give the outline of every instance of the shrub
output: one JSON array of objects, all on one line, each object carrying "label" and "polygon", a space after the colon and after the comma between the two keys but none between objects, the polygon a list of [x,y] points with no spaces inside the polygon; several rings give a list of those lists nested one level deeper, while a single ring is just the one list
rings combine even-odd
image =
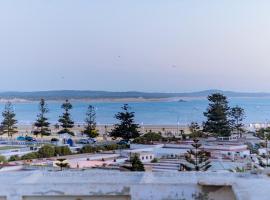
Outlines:
[{"label": "shrub", "polygon": [[58,148],[58,146],[54,148],[55,152],[54,153],[55,156],[59,155],[60,156],[71,155],[72,153],[69,147],[67,146],[59,146]]},{"label": "shrub", "polygon": [[28,160],[37,159],[39,156],[40,155],[36,152],[32,152],[27,154],[26,154],[21,157],[21,160]]},{"label": "shrub", "polygon": [[98,130],[84,130],[83,133],[87,135],[87,136],[91,138],[95,138],[99,136],[99,134]]},{"label": "shrub", "polygon": [[143,164],[137,154],[136,154],[131,158],[131,162],[132,168],[131,166],[131,171],[145,171],[144,165]]},{"label": "shrub", "polygon": [[157,160],[159,159],[155,158],[150,162],[153,163],[157,163],[159,161]]},{"label": "shrub", "polygon": [[147,133],[142,136],[139,137],[133,140],[133,143],[144,144],[150,143],[152,142],[159,141],[163,139],[163,137],[162,137],[160,132],[158,133],[150,131],[150,132]]},{"label": "shrub", "polygon": [[116,144],[107,144],[109,145],[105,145],[104,148],[106,151],[109,151],[118,149],[118,145]]},{"label": "shrub", "polygon": [[7,161],[5,156],[0,155],[0,163],[5,163]]},{"label": "shrub", "polygon": [[96,147],[88,145],[84,146],[80,151],[80,153],[95,153],[98,149]]},{"label": "shrub", "polygon": [[49,145],[45,145],[39,149],[38,153],[41,158],[46,158],[53,157],[55,154],[55,148],[53,146]]},{"label": "shrub", "polygon": [[11,162],[20,160],[20,157],[18,155],[14,155],[10,157],[8,161]]}]

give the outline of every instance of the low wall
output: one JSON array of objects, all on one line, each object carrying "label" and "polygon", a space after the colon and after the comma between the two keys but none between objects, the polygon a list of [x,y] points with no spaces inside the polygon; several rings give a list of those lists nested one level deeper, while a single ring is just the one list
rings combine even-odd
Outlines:
[{"label": "low wall", "polygon": [[108,171],[100,170],[91,170],[89,171],[80,171],[46,172],[39,171],[25,172],[12,172],[0,173],[0,194],[8,200],[43,200],[47,199],[62,200],[128,200],[187,200],[198,199],[198,197],[204,197],[204,199],[225,200],[254,200],[252,199],[268,200],[268,189],[270,185],[269,177],[262,175],[241,174],[231,173],[211,173],[207,172],[203,173],[183,172],[149,173]]}]

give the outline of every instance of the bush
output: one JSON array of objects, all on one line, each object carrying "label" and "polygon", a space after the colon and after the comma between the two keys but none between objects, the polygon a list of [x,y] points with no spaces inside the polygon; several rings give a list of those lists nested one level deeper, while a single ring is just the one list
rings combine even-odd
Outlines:
[{"label": "bush", "polygon": [[159,159],[155,158],[150,162],[153,163],[157,163],[159,161],[157,160]]},{"label": "bush", "polygon": [[55,152],[54,153],[55,156],[59,155],[60,156],[71,155],[72,153],[69,147],[67,146],[59,146],[58,148],[58,146],[54,148]]},{"label": "bush", "polygon": [[10,157],[8,161],[11,162],[20,160],[20,157],[18,155],[14,155]]},{"label": "bush", "polygon": [[38,153],[41,158],[46,158],[53,157],[55,154],[55,148],[53,146],[49,145],[45,145],[39,149]]},{"label": "bush", "polygon": [[144,144],[148,144],[152,142],[159,141],[163,139],[163,137],[162,137],[160,132],[158,133],[154,132],[150,131],[152,132],[149,132],[145,134],[144,135],[137,138],[133,140],[133,143]]},{"label": "bush", "polygon": [[118,149],[118,145],[116,144],[109,144],[104,146],[104,150],[109,151]]},{"label": "bush", "polygon": [[80,151],[80,153],[95,153],[98,149],[96,147],[88,145],[84,146]]},{"label": "bush", "polygon": [[33,152],[26,154],[21,157],[21,160],[30,160],[39,158],[39,154],[36,152]]},{"label": "bush", "polygon": [[137,154],[136,154],[131,158],[131,162],[132,168],[131,166],[131,171],[145,171],[144,165],[143,164]]},{"label": "bush", "polygon": [[84,134],[91,138],[95,138],[99,136],[99,134],[98,130],[84,130],[83,133]]},{"label": "bush", "polygon": [[0,155],[0,163],[5,163],[7,161],[5,156]]}]

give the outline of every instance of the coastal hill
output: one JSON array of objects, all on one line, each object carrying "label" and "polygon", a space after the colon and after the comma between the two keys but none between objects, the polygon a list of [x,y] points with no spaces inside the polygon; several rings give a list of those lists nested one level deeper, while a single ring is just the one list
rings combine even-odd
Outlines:
[{"label": "coastal hill", "polygon": [[100,91],[64,90],[56,90],[52,91],[45,91],[23,92],[0,92],[0,99],[5,100],[10,100],[15,99],[19,100],[34,101],[39,100],[44,97],[47,100],[62,100],[66,99],[83,100],[105,100],[122,99],[137,100],[135,99],[141,100],[168,99],[177,98],[181,101],[182,98],[199,98],[206,97],[210,94],[217,92],[223,93],[225,95],[229,97],[270,97],[270,93],[250,93],[238,92],[215,90],[208,90],[196,92],[176,93],[166,93],[144,92],[131,91],[125,92],[118,92]]}]

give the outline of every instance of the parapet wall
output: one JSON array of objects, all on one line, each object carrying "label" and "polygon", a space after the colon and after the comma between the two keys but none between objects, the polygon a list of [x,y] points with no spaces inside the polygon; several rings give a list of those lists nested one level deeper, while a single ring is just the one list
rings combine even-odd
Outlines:
[{"label": "parapet wall", "polygon": [[90,171],[74,171],[52,172],[33,171],[31,172],[10,172],[0,173],[0,196],[7,200],[101,200],[174,200],[195,199],[196,196],[205,196],[208,194],[209,199],[220,200],[234,200],[232,199],[243,200],[256,199],[268,200],[268,189],[270,185],[270,181],[268,177],[263,175],[240,174],[228,173],[194,173],[182,172],[176,173],[172,172],[160,173],[146,173],[107,171],[100,171],[92,170]]}]

